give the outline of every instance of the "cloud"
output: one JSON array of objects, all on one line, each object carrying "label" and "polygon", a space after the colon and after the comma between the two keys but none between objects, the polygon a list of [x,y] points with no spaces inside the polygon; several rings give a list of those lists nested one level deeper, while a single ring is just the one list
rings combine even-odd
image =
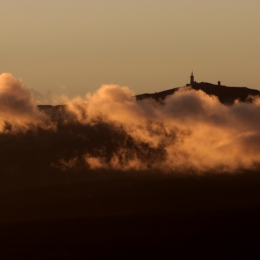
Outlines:
[{"label": "cloud", "polygon": [[32,92],[25,87],[20,80],[18,80],[9,73],[4,73],[0,75],[0,132],[13,131],[22,131],[36,126],[40,126],[45,127],[46,115],[39,111],[35,103]]},{"label": "cloud", "polygon": [[[231,106],[224,105],[214,96],[210,96],[203,92],[184,87],[159,103],[152,99],[136,100],[135,95],[128,87],[122,87],[115,85],[105,85],[93,93],[89,93],[84,97],[77,97],[72,100],[62,95],[62,100],[66,102],[66,106],[58,107],[48,107],[40,111],[37,106],[32,92],[10,74],[5,73],[0,75],[0,133],[19,133],[34,129],[41,128],[44,138],[39,137],[37,142],[44,140],[39,146],[41,150],[41,154],[46,153],[46,159],[41,161],[64,170],[71,170],[79,166],[91,169],[128,170],[159,170],[165,172],[195,172],[200,173],[212,171],[223,172],[236,172],[240,170],[257,168],[260,164],[260,97],[251,98],[252,103],[244,103],[237,101]],[[35,139],[28,134],[32,144]]]},{"label": "cloud", "polygon": [[87,94],[85,98],[78,98],[68,102],[68,111],[74,115],[80,124],[92,125],[102,121],[117,127],[121,127],[133,141],[135,149],[131,149],[129,145],[124,142],[114,152],[112,156],[106,157],[102,148],[95,156],[86,154],[85,159],[90,168],[135,169],[160,169],[166,171],[179,171],[191,169],[200,172],[210,171],[216,169],[221,172],[226,171],[230,172],[240,169],[251,169],[260,163],[260,103],[259,98],[255,98],[252,104],[236,102],[233,106],[225,106],[214,96],[210,96],[203,92],[185,88],[166,98],[162,106],[151,99],[138,101],[134,98],[134,94],[129,88],[112,85],[105,85],[93,94]]}]

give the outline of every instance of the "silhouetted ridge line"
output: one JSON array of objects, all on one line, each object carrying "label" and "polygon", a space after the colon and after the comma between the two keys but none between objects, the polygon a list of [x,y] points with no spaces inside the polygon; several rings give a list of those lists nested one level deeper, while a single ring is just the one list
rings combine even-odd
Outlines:
[{"label": "silhouetted ridge line", "polygon": [[[205,92],[205,93],[209,95],[213,95],[218,97],[221,103],[226,104],[233,104],[237,99],[242,102],[252,102],[252,98],[249,97],[254,96],[260,96],[260,91],[253,89],[252,89],[245,87],[230,87],[222,85],[216,85],[211,83],[203,82],[200,83],[194,82],[191,84],[187,84],[186,88],[187,87],[197,90],[201,90]],[[158,101],[163,100],[168,96],[185,87],[178,87],[180,88],[175,88],[159,92],[136,95],[137,100],[141,100],[149,98],[151,98]]]}]

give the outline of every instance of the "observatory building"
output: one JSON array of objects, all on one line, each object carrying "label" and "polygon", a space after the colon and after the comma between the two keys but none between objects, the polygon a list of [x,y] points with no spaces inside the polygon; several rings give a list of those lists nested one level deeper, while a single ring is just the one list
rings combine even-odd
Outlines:
[{"label": "observatory building", "polygon": [[186,86],[192,86],[198,82],[194,81],[194,77],[193,70],[190,77],[190,83],[186,84]]}]

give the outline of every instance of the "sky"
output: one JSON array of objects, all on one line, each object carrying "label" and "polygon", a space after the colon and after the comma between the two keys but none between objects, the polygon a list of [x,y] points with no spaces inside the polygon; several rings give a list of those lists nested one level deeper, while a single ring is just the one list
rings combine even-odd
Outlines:
[{"label": "sky", "polygon": [[192,69],[195,75],[195,80],[199,82],[203,81],[215,83],[220,80],[224,86],[246,86],[250,88],[260,89],[259,77],[260,59],[260,36],[259,32],[260,22],[260,0],[122,0],[44,0],[0,0],[0,30],[1,34],[0,49],[0,73],[7,72],[22,80],[28,88],[43,94],[62,93],[71,97],[95,91],[103,84],[116,84],[122,86],[128,86],[136,94],[157,92],[168,89],[182,86],[189,82],[189,77]]}]

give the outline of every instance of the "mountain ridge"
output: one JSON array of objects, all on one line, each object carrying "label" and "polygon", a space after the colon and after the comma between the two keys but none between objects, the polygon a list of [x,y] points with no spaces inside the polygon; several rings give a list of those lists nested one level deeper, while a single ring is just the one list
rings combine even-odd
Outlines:
[{"label": "mountain ridge", "polygon": [[173,94],[177,91],[183,88],[188,87],[191,89],[204,91],[206,94],[211,95],[217,96],[220,102],[227,105],[232,105],[237,100],[241,101],[242,102],[252,102],[252,97],[255,96],[260,96],[260,91],[258,90],[245,87],[233,87],[222,85],[216,85],[211,83],[205,82],[201,82],[199,83],[195,82],[192,84],[187,84],[186,86],[174,88],[158,92],[152,93],[147,93],[136,95],[136,100],[141,100],[149,98],[155,99],[157,101],[162,101],[168,96]]},{"label": "mountain ridge", "polygon": [[[220,85],[210,83],[206,82],[199,82],[201,83],[194,82],[192,85],[188,84],[185,86],[174,88],[153,93],[147,93],[139,94],[135,95],[136,100],[139,101],[146,99],[153,99],[159,102],[164,101],[167,96],[172,95],[176,92],[184,88],[189,88],[195,90],[201,90],[208,95],[213,95],[217,97],[222,104],[229,105],[233,105],[237,99],[242,102],[252,103],[253,97],[258,96],[260,97],[260,90],[244,87],[240,87]],[[53,105],[41,104],[37,106],[41,110],[47,112],[54,109],[58,111],[62,112],[66,106],[66,104],[62,105]]]}]

